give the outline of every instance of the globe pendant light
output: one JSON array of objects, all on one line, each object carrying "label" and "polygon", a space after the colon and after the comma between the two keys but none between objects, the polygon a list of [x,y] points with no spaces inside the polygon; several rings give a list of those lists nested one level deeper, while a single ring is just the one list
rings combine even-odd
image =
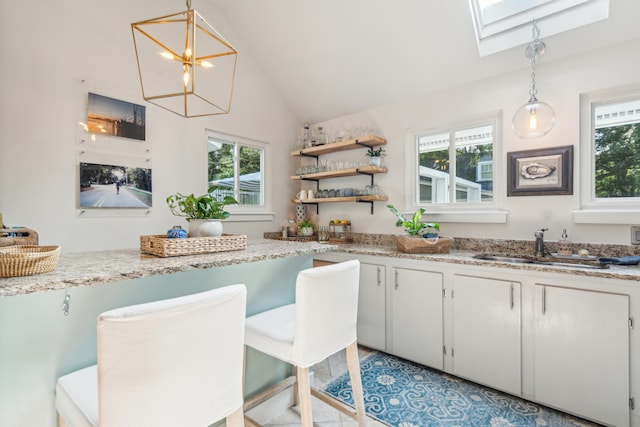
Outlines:
[{"label": "globe pendant light", "polygon": [[142,21],[131,24],[142,92],[145,100],[184,117],[195,117],[230,113],[237,56],[237,51],[195,10],[191,9],[191,0],[186,0],[187,11]]},{"label": "globe pendant light", "polygon": [[532,84],[529,101],[518,110],[514,116],[512,122],[512,128],[518,137],[530,139],[540,137],[546,134],[553,128],[555,121],[555,115],[553,109],[547,104],[538,100],[536,96],[537,92],[535,78],[535,69],[537,57],[543,55],[546,49],[545,44],[538,39],[539,35],[539,30],[537,26],[536,19],[533,22],[533,40],[527,47],[525,53],[526,57],[532,59],[532,71],[531,76]]}]

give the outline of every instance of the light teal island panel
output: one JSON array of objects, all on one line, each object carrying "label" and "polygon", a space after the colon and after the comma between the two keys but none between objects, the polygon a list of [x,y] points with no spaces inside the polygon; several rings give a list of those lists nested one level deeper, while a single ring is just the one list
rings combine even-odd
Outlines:
[{"label": "light teal island panel", "polygon": [[[57,423],[54,403],[56,379],[60,376],[96,362],[96,318],[101,312],[118,307],[190,294],[237,283],[245,283],[248,289],[247,316],[275,307],[294,302],[295,279],[299,270],[312,267],[312,255],[304,255],[150,277],[0,298],[0,426],[22,427],[26,426],[54,427]],[[253,351],[247,351],[247,396],[283,379],[291,373],[289,365]],[[63,304],[66,295],[70,296],[68,316],[63,313]]]}]

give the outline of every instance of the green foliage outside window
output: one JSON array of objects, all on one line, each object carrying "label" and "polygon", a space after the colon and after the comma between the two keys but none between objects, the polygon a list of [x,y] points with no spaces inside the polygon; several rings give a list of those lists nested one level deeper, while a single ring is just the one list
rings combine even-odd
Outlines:
[{"label": "green foliage outside window", "polygon": [[640,123],[631,124],[595,129],[595,190],[597,198],[640,197]]}]

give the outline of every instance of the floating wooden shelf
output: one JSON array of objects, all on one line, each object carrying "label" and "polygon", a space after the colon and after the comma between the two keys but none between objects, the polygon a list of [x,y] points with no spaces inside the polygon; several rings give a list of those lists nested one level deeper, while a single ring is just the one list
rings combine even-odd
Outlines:
[{"label": "floating wooden shelf", "polygon": [[315,173],[291,176],[291,180],[315,180],[331,178],[344,177],[362,175],[369,175],[381,173],[387,173],[388,171],[386,167],[369,166],[363,166],[365,167],[347,169],[332,171],[319,172]]},{"label": "floating wooden shelf", "polygon": [[368,135],[360,138],[337,142],[293,151],[289,154],[293,156],[306,156],[315,157],[326,154],[343,151],[366,147],[371,147],[388,144],[387,143],[386,139],[373,135]]},{"label": "floating wooden shelf", "polygon": [[364,202],[385,201],[389,200],[387,196],[354,196],[350,197],[344,197],[322,198],[307,199],[303,200],[298,199],[294,199],[290,200],[294,203],[303,204],[335,203],[333,202]]},{"label": "floating wooden shelf", "polygon": [[[322,155],[343,151],[375,147],[387,144],[387,140],[375,135],[368,135],[363,137],[354,139],[301,149],[291,152],[291,156],[312,157],[317,159]],[[317,189],[319,192],[319,181],[323,179],[346,177],[361,175],[365,175],[370,176],[372,186],[374,182],[374,174],[387,173],[387,168],[378,166],[364,166],[359,168],[352,168],[299,175],[294,175],[290,177],[293,180],[302,180],[316,181],[318,185]],[[311,204],[316,206],[316,213],[319,213],[319,205],[324,203],[355,202],[369,203],[371,207],[371,214],[373,214],[374,206],[374,201],[385,201],[389,199],[385,196],[355,196],[351,197],[316,198],[302,200],[293,198],[292,202],[306,205]]]}]

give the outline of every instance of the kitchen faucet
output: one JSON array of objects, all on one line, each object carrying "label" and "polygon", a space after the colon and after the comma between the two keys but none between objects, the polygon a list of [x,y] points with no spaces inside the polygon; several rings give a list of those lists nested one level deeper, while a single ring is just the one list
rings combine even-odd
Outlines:
[{"label": "kitchen faucet", "polygon": [[540,228],[542,229],[538,230],[534,233],[535,239],[535,257],[543,257],[544,255],[544,232],[548,230],[548,228]]}]

